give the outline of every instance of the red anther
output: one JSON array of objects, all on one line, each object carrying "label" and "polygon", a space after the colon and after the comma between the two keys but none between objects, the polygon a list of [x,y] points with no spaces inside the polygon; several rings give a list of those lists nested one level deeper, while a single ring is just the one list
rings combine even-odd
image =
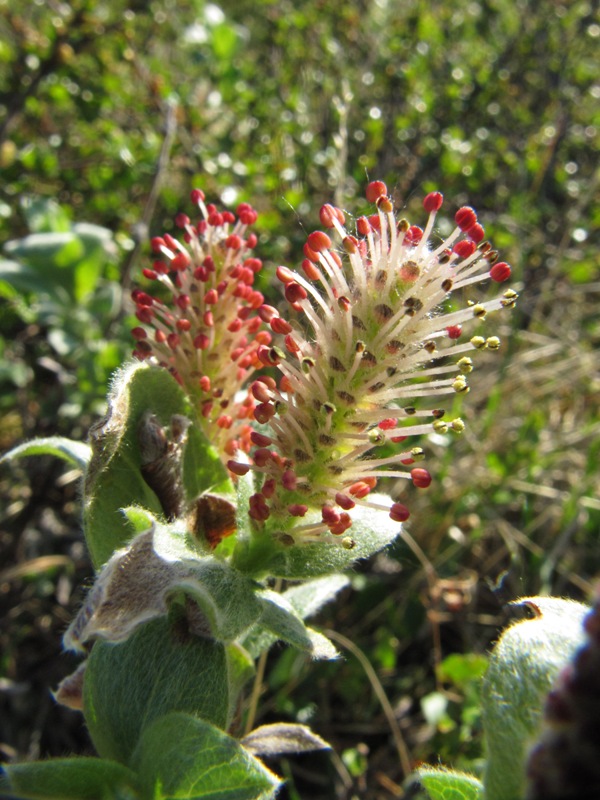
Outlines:
[{"label": "red anther", "polygon": [[202,403],[202,407],[201,411],[202,415],[205,419],[209,417],[211,413],[213,408],[213,404],[212,402],[207,400]]},{"label": "red anther", "polygon": [[245,348],[241,346],[240,346],[231,351],[230,356],[231,361],[235,362],[243,355]]},{"label": "red anther", "polygon": [[345,251],[350,255],[355,254],[358,250],[358,240],[353,236],[350,235],[345,237],[342,241],[342,245]]},{"label": "red anther", "polygon": [[348,493],[357,498],[361,499],[367,496],[370,492],[372,487],[368,485],[367,481],[359,481],[351,485],[348,489]]},{"label": "red anther", "polygon": [[342,508],[347,511],[355,507],[355,502],[349,497],[345,494],[338,492],[335,496],[336,503]]},{"label": "red anther", "polygon": [[378,197],[376,204],[378,209],[384,213],[388,214],[393,212],[393,204],[389,197],[385,196]]},{"label": "red anther", "polygon": [[196,349],[204,350],[208,348],[210,344],[210,340],[208,336],[203,333],[199,333],[201,334],[196,335],[193,340],[193,344]]},{"label": "red anther", "polygon": [[287,507],[288,512],[293,516],[298,517],[304,517],[308,510],[308,508],[306,505],[300,504],[292,504]]},{"label": "red anther", "polygon": [[415,463],[415,459],[411,457],[407,457],[409,458],[403,459],[400,462],[401,464],[407,466],[411,465]]},{"label": "red anther", "polygon": [[216,289],[211,289],[206,293],[205,298],[205,305],[211,305],[218,303],[218,294]]},{"label": "red anther", "polygon": [[264,297],[262,293],[257,291],[251,291],[248,295],[246,299],[250,307],[255,310],[259,308],[264,302]]},{"label": "red anther", "polygon": [[182,251],[178,251],[171,261],[170,264],[171,269],[175,271],[182,271],[186,269],[191,262],[190,256],[186,253]]},{"label": "red anther", "polygon": [[207,393],[211,390],[211,382],[210,377],[205,375],[200,378],[198,382],[199,386],[201,390]]},{"label": "red anther", "polygon": [[168,247],[174,251],[178,250],[178,244],[176,240],[170,234],[166,233],[163,236],[165,243]]},{"label": "red anther", "polygon": [[283,393],[293,393],[294,388],[288,377],[284,375],[281,378],[279,384],[279,391]]},{"label": "red anther", "polygon": [[193,275],[194,279],[202,282],[206,282],[208,280],[209,274],[208,270],[203,266],[198,266],[194,271]]},{"label": "red anther", "polygon": [[282,484],[286,490],[291,491],[295,491],[297,484],[297,476],[293,469],[288,469],[283,472],[281,480]]},{"label": "red anther", "polygon": [[180,309],[184,311],[191,305],[191,300],[190,296],[186,294],[182,294],[177,297],[175,301],[176,306]]},{"label": "red anther", "polygon": [[254,257],[249,258],[245,259],[243,266],[252,270],[252,272],[256,274],[262,269],[263,263],[261,259]]},{"label": "red anther", "polygon": [[180,342],[180,336],[175,333],[170,333],[167,337],[167,344],[171,350],[175,350],[179,346]]},{"label": "red anther", "polygon": [[190,224],[190,218],[185,214],[180,212],[176,215],[175,220],[175,225],[179,228],[184,228]]},{"label": "red anther", "polygon": [[214,272],[215,270],[215,266],[213,258],[210,256],[206,256],[203,261],[202,264],[207,270],[209,272]]},{"label": "red anther", "polygon": [[132,292],[132,298],[137,306],[144,307],[150,307],[155,303],[152,297],[146,293],[137,289]]},{"label": "red anther", "polygon": [[371,232],[372,228],[368,219],[364,216],[357,218],[356,224],[356,228],[358,233],[362,236],[366,236]]},{"label": "red anther", "polygon": [[296,304],[307,298],[307,292],[301,285],[296,282],[291,282],[286,285],[284,293],[288,302],[292,304]]},{"label": "red anther", "polygon": [[259,360],[262,365],[267,366],[275,366],[279,361],[276,354],[273,353],[273,349],[266,345],[260,345],[257,349],[256,353]]},{"label": "red anther", "polygon": [[423,201],[423,206],[425,210],[429,213],[434,213],[438,211],[441,207],[443,202],[443,196],[439,191],[435,191],[427,194]]},{"label": "red anther", "polygon": [[276,489],[276,481],[272,478],[268,478],[263,484],[261,488],[261,492],[265,498],[269,499],[275,495]]},{"label": "red anther", "polygon": [[308,246],[308,243],[305,243],[303,247],[303,253],[306,257],[306,258],[315,263],[319,262],[319,254]]},{"label": "red anther", "polygon": [[152,348],[149,342],[143,341],[139,341],[137,347],[133,352],[132,355],[140,360],[145,360],[152,353]]},{"label": "red anther", "polygon": [[243,323],[241,319],[236,318],[227,326],[227,330],[232,333],[238,333],[242,327]]},{"label": "red anther", "polygon": [[225,241],[226,247],[235,251],[241,249],[243,245],[243,241],[240,236],[234,234],[230,234]]},{"label": "red anther", "polygon": [[324,227],[331,228],[335,227],[335,220],[342,226],[345,224],[345,218],[343,212],[338,208],[330,204],[326,204],[321,207],[320,212],[320,219],[321,223]]},{"label": "red anther", "polygon": [[348,513],[344,512],[340,513],[340,518],[338,522],[334,524],[329,526],[330,533],[333,535],[338,536],[342,535],[352,525],[352,521]]},{"label": "red anther", "polygon": [[316,231],[308,235],[307,242],[308,246],[313,252],[319,253],[330,248],[332,244],[330,237],[325,233],[321,231]]},{"label": "red anther", "polygon": [[266,448],[258,448],[253,454],[253,459],[256,465],[262,468],[272,459],[272,455],[271,451]]},{"label": "red anther", "polygon": [[220,281],[216,288],[217,293],[219,297],[223,295],[223,294],[226,290],[228,285],[228,281],[227,280],[223,280],[221,281]]},{"label": "red anther", "polygon": [[316,281],[320,279],[320,274],[314,263],[308,259],[304,259],[302,263],[302,268],[306,276],[309,280]]},{"label": "red anther", "polygon": [[269,437],[261,433],[256,431],[252,431],[250,435],[251,442],[258,447],[267,447],[273,444],[273,440]]},{"label": "red anther", "polygon": [[240,270],[239,277],[240,281],[250,286],[254,283],[254,277],[255,273],[251,269],[247,267],[242,267]]},{"label": "red anther", "polygon": [[269,388],[266,386],[264,382],[258,380],[253,382],[250,388],[251,393],[254,398],[260,402],[269,402],[272,398]]},{"label": "red anther", "polygon": [[136,316],[138,320],[144,323],[149,324],[153,322],[154,318],[154,313],[151,308],[145,307],[141,307],[136,310]]},{"label": "red anther", "polygon": [[411,471],[411,478],[414,485],[418,488],[426,488],[432,483],[432,478],[430,474],[426,469],[420,468],[416,468]]},{"label": "red anther", "polygon": [[235,215],[232,212],[228,211],[223,211],[222,214],[224,224],[231,224],[235,223],[236,219]]},{"label": "red anther", "polygon": [[406,436],[397,436],[395,437],[391,437],[390,440],[393,443],[400,443],[404,441],[409,437]]},{"label": "red anther", "polygon": [[255,337],[255,342],[258,344],[268,344],[273,340],[269,332],[264,330],[258,332]]},{"label": "red anther", "polygon": [[246,326],[246,331],[247,329],[248,334],[252,335],[257,333],[261,327],[262,323],[259,317],[254,317],[249,320]]},{"label": "red anther", "polygon": [[340,521],[340,514],[334,509],[330,506],[324,505],[322,508],[322,518],[324,523],[328,525],[333,525]]},{"label": "red anther", "polygon": [[254,410],[254,419],[261,424],[265,424],[269,422],[271,418],[276,414],[274,406],[270,403],[259,403]]},{"label": "red anther", "polygon": [[448,326],[446,329],[447,334],[450,339],[457,339],[461,336],[462,332],[462,326],[458,325],[454,325],[452,326]]},{"label": "red anther", "polygon": [[206,310],[203,315],[203,320],[204,324],[208,327],[213,327],[214,325],[214,317],[212,311]]},{"label": "red anther", "polygon": [[196,228],[197,232],[200,236],[201,236],[205,234],[208,228],[208,224],[206,220],[202,219],[197,222]]},{"label": "red anther", "polygon": [[276,276],[282,283],[287,284],[295,281],[296,277],[295,273],[287,267],[283,266],[279,266],[276,271]]},{"label": "red anther", "polygon": [[467,230],[467,235],[473,242],[478,243],[484,240],[485,236],[485,232],[483,227],[478,223],[477,223],[471,227]]},{"label": "red anther", "polygon": [[188,332],[191,328],[191,321],[185,318],[180,318],[182,319],[177,320],[176,325],[177,330],[181,332]]},{"label": "red anther", "polygon": [[167,339],[167,334],[163,331],[159,329],[158,328],[155,332],[154,337],[155,342],[159,344],[163,344],[166,343]]},{"label": "red anther", "polygon": [[240,299],[246,299],[249,294],[251,290],[250,287],[243,283],[239,283],[235,288],[232,294],[235,298]]},{"label": "red anther", "polygon": [[374,213],[374,215],[369,216],[368,221],[372,229],[377,231],[381,231],[381,221],[378,215]]},{"label": "red anther", "polygon": [[230,429],[233,423],[233,418],[229,415],[222,415],[217,418],[216,423],[219,428],[224,429]]},{"label": "red anther", "polygon": [[287,334],[291,332],[292,328],[290,323],[280,317],[275,317],[270,321],[270,326],[273,331],[278,334]]},{"label": "red anther", "polygon": [[[245,241],[245,245],[246,249],[250,250],[257,246],[258,239],[256,234],[252,233],[247,237]],[[261,264],[262,267],[262,261]]]},{"label": "red anther", "polygon": [[456,253],[461,259],[466,259],[474,253],[476,249],[476,245],[474,241],[468,240],[466,239],[458,241],[453,247],[451,251]]},{"label": "red anther", "polygon": [[152,265],[152,269],[158,274],[167,274],[169,270],[169,266],[163,261],[159,260],[155,260]]},{"label": "red anther", "polygon": [[143,268],[142,273],[147,279],[152,280],[156,280],[157,278],[157,274],[155,271],[148,268]]},{"label": "red anther", "polygon": [[375,487],[376,489],[377,482],[377,478],[373,477],[366,477],[362,479],[364,483],[368,485],[372,491]]},{"label": "red anther", "polygon": [[378,426],[381,430],[388,430],[393,429],[397,427],[397,418],[386,418],[379,423]]},{"label": "red anther", "polygon": [[229,460],[227,463],[227,467],[233,474],[241,477],[247,474],[250,469],[250,465],[235,461],[236,460]]},{"label": "red anther", "polygon": [[194,204],[204,201],[205,195],[203,191],[195,187],[191,192],[190,196],[191,200]]},{"label": "red anther", "polygon": [[390,508],[389,515],[391,519],[397,522],[404,522],[409,518],[410,514],[408,508],[404,505],[396,501]]},{"label": "red anther", "polygon": [[383,196],[387,196],[387,189],[386,184],[381,181],[374,181],[369,183],[366,189],[366,198],[369,203],[376,203],[379,198]]},{"label": "red anther", "polygon": [[351,301],[347,297],[343,296],[338,298],[338,305],[340,309],[344,312],[348,312],[352,307]]},{"label": "red anther", "polygon": [[342,267],[342,261],[341,257],[338,253],[334,251],[330,251],[329,255],[332,261],[341,269]]},{"label": "red anther", "polygon": [[148,335],[144,328],[138,326],[132,329],[131,333],[133,337],[136,341],[140,341],[146,339]]},{"label": "red anther", "polygon": [[163,249],[166,245],[164,238],[160,237],[153,237],[150,242],[152,251],[155,253],[162,253]]},{"label": "red anther", "polygon": [[496,282],[503,282],[509,279],[511,275],[511,267],[507,263],[503,262],[498,262],[491,267],[489,275],[491,279]]},{"label": "red anther", "polygon": [[473,208],[466,206],[459,208],[455,215],[455,221],[457,225],[463,232],[467,232],[471,228],[477,223],[477,215]]},{"label": "red anther", "polygon": [[423,234],[423,230],[418,226],[410,226],[406,233],[404,238],[404,242],[410,245],[416,245],[422,240]]},{"label": "red anther", "polygon": [[290,354],[295,355],[299,353],[301,349],[299,345],[290,333],[284,338],[284,343],[287,350]]},{"label": "red anther", "polygon": [[221,227],[224,223],[223,214],[216,212],[212,212],[214,213],[210,213],[207,219],[208,223],[213,227]]},{"label": "red anther", "polygon": [[274,317],[278,316],[279,312],[272,306],[263,305],[257,309],[258,315],[262,320],[264,322],[270,322]]},{"label": "red anther", "polygon": [[401,280],[411,283],[415,281],[419,277],[420,273],[420,269],[418,265],[413,261],[410,260],[405,263],[403,263],[399,271],[399,276]]}]

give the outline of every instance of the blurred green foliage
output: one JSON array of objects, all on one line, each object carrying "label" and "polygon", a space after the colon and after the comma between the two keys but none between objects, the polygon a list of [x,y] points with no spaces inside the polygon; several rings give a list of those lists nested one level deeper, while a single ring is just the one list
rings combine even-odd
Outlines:
[{"label": "blurred green foliage", "polygon": [[[74,0],[69,3],[0,1],[0,245],[4,245],[0,305],[0,446],[5,450],[21,437],[58,432],[81,436],[99,411],[110,373],[129,350],[127,294],[149,256],[148,236],[172,229],[174,213],[189,210],[187,196],[194,185],[228,206],[247,200],[260,210],[258,252],[267,262],[299,264],[306,230],[317,226],[319,205],[331,201],[360,214],[362,189],[369,178],[386,180],[399,206],[418,223],[423,193],[440,188],[452,210],[465,202],[476,207],[493,242],[512,265],[521,298],[515,314],[494,321],[503,349],[479,359],[469,398],[452,409],[469,423],[463,439],[424,441],[436,481],[428,491],[402,498],[412,509],[409,531],[427,556],[426,566],[404,542],[355,581],[362,587],[329,624],[346,632],[368,655],[403,722],[410,719],[409,741],[414,758],[456,760],[446,749],[462,749],[465,766],[474,752],[467,739],[477,731],[471,682],[452,672],[446,734],[424,720],[420,699],[435,691],[449,693],[432,669],[449,653],[483,653],[499,624],[499,605],[486,583],[509,569],[504,585],[509,596],[547,591],[585,595],[600,568],[599,377],[598,151],[600,147],[600,86],[596,69],[600,25],[595,1],[476,0],[459,6],[438,0],[348,0],[342,5],[313,0],[223,0],[218,4],[194,0]],[[347,770],[358,773],[357,740],[393,750],[375,699],[364,690],[365,676],[352,659],[306,673],[304,660],[288,651],[274,657],[269,679],[272,709],[311,723],[357,756]],[[395,781],[393,752],[374,759]],[[46,237],[37,253],[30,235]],[[275,299],[267,278],[260,288]],[[480,577],[475,589],[464,575]]]}]

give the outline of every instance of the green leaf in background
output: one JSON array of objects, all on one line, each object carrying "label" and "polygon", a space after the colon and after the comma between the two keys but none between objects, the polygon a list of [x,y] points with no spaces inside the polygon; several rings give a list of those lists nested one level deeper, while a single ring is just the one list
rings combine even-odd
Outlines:
[{"label": "green leaf in background", "polygon": [[417,774],[420,782],[426,790],[431,800],[483,800],[483,787],[480,781],[471,775],[454,771],[427,767],[418,769]]},{"label": "green leaf in background", "polygon": [[142,732],[149,723],[171,711],[181,711],[198,716],[220,727],[227,727],[237,698],[231,696],[228,675],[227,652],[222,643],[190,634],[184,625],[176,625],[164,617],[143,625],[124,644],[95,643],[88,659],[84,684],[84,713],[91,737],[100,756],[128,764]]},{"label": "green leaf in background", "polygon": [[30,456],[49,455],[62,459],[85,471],[91,457],[91,448],[85,443],[74,441],[64,437],[54,436],[56,437],[39,438],[22,444],[14,448],[0,457],[0,463],[10,461],[14,459]]},{"label": "green leaf in background", "polygon": [[143,733],[134,760],[146,797],[158,800],[165,798],[205,798],[209,800],[266,800],[274,796],[281,781],[237,741],[207,722],[182,713],[172,713],[154,721]]},{"label": "green leaf in background", "polygon": [[0,778],[0,797],[14,797],[20,800],[135,800],[140,797],[136,775],[124,765],[103,759],[88,757],[55,759],[4,766],[7,779]]},{"label": "green leaf in background", "polygon": [[35,233],[61,233],[68,232],[71,227],[71,219],[65,208],[52,199],[32,196],[26,196],[20,201],[20,206],[27,223],[30,232]]},{"label": "green leaf in background", "polygon": [[315,659],[334,659],[339,655],[336,649],[327,638],[313,630],[306,627],[299,615],[284,596],[268,590],[263,590],[260,595],[263,613],[259,623],[278,638],[302,650],[309,652]]}]

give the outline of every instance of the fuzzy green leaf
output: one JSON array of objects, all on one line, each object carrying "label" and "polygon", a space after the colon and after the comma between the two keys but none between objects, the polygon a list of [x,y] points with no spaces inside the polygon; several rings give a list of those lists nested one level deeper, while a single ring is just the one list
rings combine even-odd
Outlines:
[{"label": "fuzzy green leaf", "polygon": [[232,714],[235,699],[231,695],[228,676],[227,652],[223,645],[213,640],[191,635],[183,624],[173,625],[166,617],[144,624],[123,644],[112,644],[98,640],[94,645],[88,660],[84,684],[84,713],[93,742],[100,756],[128,764],[142,731],[150,722],[172,711],[181,711],[195,715],[222,727],[227,725]]},{"label": "fuzzy green leaf", "polygon": [[426,790],[431,800],[481,800],[483,796],[483,786],[480,781],[471,775],[451,770],[440,769],[425,767],[418,770],[417,774],[421,783]]},{"label": "fuzzy green leaf", "polygon": [[135,800],[141,796],[137,787],[137,776],[130,770],[121,764],[98,758],[83,757],[79,758],[64,758],[10,765],[5,765],[6,779],[0,778],[0,797],[18,796],[19,800]]},{"label": "fuzzy green leaf", "polygon": [[150,797],[154,800],[189,798],[212,800],[266,800],[273,797],[280,783],[279,779],[237,741],[207,722],[181,713],[173,713],[154,721],[143,733],[135,758],[135,762],[146,797]]},{"label": "fuzzy green leaf", "polygon": [[0,457],[0,463],[28,456],[51,455],[62,459],[85,471],[91,457],[91,449],[87,444],[58,436],[53,437],[39,438],[22,444],[12,449]]}]

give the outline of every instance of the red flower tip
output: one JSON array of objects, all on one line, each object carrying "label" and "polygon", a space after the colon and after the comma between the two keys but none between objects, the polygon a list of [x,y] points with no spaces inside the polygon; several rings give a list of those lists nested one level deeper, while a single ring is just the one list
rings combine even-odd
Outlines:
[{"label": "red flower tip", "polygon": [[328,204],[321,206],[320,213],[320,220],[322,225],[327,228],[333,228],[337,219],[340,225],[345,225],[345,217],[341,209]]},{"label": "red flower tip", "polygon": [[426,469],[420,468],[416,468],[411,471],[411,478],[414,485],[418,488],[426,488],[432,483],[432,478],[430,474]]},{"label": "red flower tip", "polygon": [[472,227],[467,230],[467,234],[473,242],[478,243],[482,241],[485,237],[485,232],[483,227],[479,223],[475,223]]},{"label": "red flower tip", "polygon": [[184,228],[190,224],[190,218],[185,214],[180,212],[176,215],[175,220],[175,225],[179,228]]},{"label": "red flower tip", "polygon": [[463,206],[455,213],[455,221],[457,225],[463,232],[467,232],[471,228],[477,223],[477,218],[475,210],[468,206]]},{"label": "red flower tip", "polygon": [[507,263],[503,262],[498,262],[491,267],[489,275],[491,279],[496,282],[500,283],[505,281],[509,279],[511,275],[511,267]]},{"label": "red flower tip", "polygon": [[450,339],[458,339],[461,335],[462,331],[462,327],[459,325],[454,325],[446,328],[447,334]]},{"label": "red flower tip", "polygon": [[442,205],[443,201],[443,196],[440,192],[434,191],[426,195],[423,201],[423,206],[425,210],[429,213],[434,213],[438,211]]},{"label": "red flower tip", "polygon": [[391,506],[389,514],[390,518],[394,521],[398,522],[402,522],[406,521],[410,517],[410,513],[407,507],[400,503],[396,502]]},{"label": "red flower tip", "polygon": [[385,183],[381,181],[374,181],[369,183],[366,190],[366,198],[369,203],[376,203],[379,198],[387,195],[387,187]]},{"label": "red flower tip", "polygon": [[330,248],[332,244],[330,237],[325,233],[321,231],[316,231],[308,235],[307,244],[310,249],[316,253],[318,253]]},{"label": "red flower tip", "polygon": [[474,241],[464,239],[458,242],[454,245],[453,250],[460,258],[465,259],[472,255],[476,249],[476,245]]},{"label": "red flower tip", "polygon": [[410,226],[405,235],[404,242],[410,245],[417,245],[421,240],[423,236],[423,231],[420,227],[416,226]]}]

